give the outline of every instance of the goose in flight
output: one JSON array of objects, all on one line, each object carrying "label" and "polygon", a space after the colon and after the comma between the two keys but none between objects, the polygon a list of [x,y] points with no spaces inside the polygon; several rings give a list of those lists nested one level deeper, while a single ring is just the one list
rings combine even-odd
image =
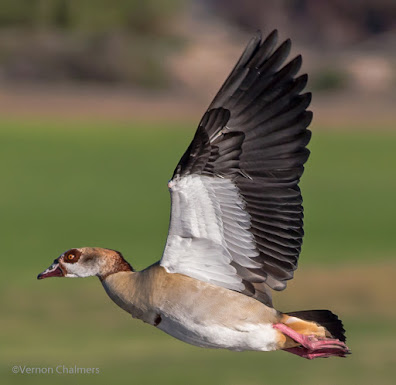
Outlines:
[{"label": "goose in flight", "polygon": [[296,270],[303,237],[303,214],[302,199],[298,183],[309,155],[308,144],[312,133],[307,129],[312,119],[312,113],[307,111],[311,98],[310,93],[303,93],[308,75],[297,75],[303,61],[299,55],[285,65],[291,46],[290,39],[277,46],[277,31],[273,31],[264,41],[259,33],[251,39],[236,65],[202,118],[192,141],[178,164],[168,185],[171,196],[171,216],[168,236],[161,260],[142,271],[135,271],[118,251],[93,247],[73,248],[64,253],[46,270],[38,275],[38,279],[53,277],[79,277],[98,276],[108,295],[115,303],[134,317],[150,324],[183,341],[200,347],[263,351],[283,350],[308,359],[335,356],[344,357],[350,352],[345,343],[345,331],[339,318],[328,310],[314,310],[283,313],[273,308],[271,291],[284,289]]}]

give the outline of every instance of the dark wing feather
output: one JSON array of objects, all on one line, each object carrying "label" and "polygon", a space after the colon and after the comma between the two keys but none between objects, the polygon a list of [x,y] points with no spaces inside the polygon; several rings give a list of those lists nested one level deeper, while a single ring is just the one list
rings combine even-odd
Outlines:
[{"label": "dark wing feather", "polygon": [[[250,295],[265,303],[271,302],[268,286],[276,290],[283,290],[286,286],[286,281],[292,278],[300,253],[303,235],[303,214],[302,199],[298,183],[309,155],[307,145],[312,134],[307,129],[312,119],[312,113],[306,110],[312,100],[309,93],[301,94],[307,82],[307,75],[296,76],[303,60],[298,56],[284,66],[292,45],[289,39],[276,48],[277,32],[273,31],[262,43],[260,34],[252,38],[235,67],[220,90],[202,119],[192,142],[176,168],[172,179],[177,179],[190,174],[200,174],[231,179],[238,188],[251,219],[251,229],[259,255],[252,259],[260,264],[261,268],[249,268],[239,265],[235,257],[232,263],[245,286],[245,294]],[[237,244],[232,252],[237,253]],[[231,228],[225,230],[232,232]]]}]

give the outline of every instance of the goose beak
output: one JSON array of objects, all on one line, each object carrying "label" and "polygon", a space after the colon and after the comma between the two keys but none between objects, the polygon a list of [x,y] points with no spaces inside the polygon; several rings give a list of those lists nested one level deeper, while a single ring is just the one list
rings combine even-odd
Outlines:
[{"label": "goose beak", "polygon": [[37,279],[42,279],[52,277],[63,277],[64,275],[64,273],[58,262],[54,262],[50,267],[41,273],[37,276]]}]

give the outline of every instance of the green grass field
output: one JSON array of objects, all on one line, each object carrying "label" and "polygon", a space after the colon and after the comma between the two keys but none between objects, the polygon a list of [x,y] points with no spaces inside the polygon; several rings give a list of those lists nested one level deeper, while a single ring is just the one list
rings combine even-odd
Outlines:
[{"label": "green grass field", "polygon": [[[394,384],[396,310],[392,309],[392,274],[395,270],[394,255],[396,250],[395,223],[396,214],[395,195],[396,133],[333,132],[316,128],[310,147],[312,154],[302,181],[305,211],[306,235],[298,271],[290,293],[298,305],[308,308],[333,306],[333,310],[341,313],[348,331],[348,342],[354,354],[346,359],[336,359],[307,361],[283,352],[268,353],[215,351],[196,348],[175,340],[159,331],[131,318],[108,299],[97,279],[76,280],[56,279],[37,281],[36,276],[64,251],[72,247],[99,246],[120,250],[136,269],[144,268],[160,258],[166,237],[169,217],[169,198],[167,183],[177,162],[194,134],[194,125],[168,124],[156,127],[147,123],[127,125],[69,123],[4,122],[0,123],[2,246],[0,280],[1,307],[0,352],[0,373],[6,384],[96,383],[139,384],[230,384],[234,385],[277,384]],[[41,367],[72,366],[100,368],[100,375],[18,375],[10,372],[13,365]],[[276,297],[285,306],[291,306],[287,290]],[[315,281],[316,274],[324,279]]]}]

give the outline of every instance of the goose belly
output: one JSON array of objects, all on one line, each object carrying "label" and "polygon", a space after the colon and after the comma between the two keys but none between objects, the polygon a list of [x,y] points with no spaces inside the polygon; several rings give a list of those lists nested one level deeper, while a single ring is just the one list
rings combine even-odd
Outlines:
[{"label": "goose belly", "polygon": [[203,323],[197,322],[190,318],[180,319],[174,316],[170,317],[162,314],[161,321],[157,327],[166,333],[182,341],[196,346],[208,348],[222,348],[237,351],[249,350],[262,351],[267,351],[276,350],[278,345],[277,340],[277,332],[270,323],[253,324],[249,323],[239,324],[236,328],[207,322]]}]

